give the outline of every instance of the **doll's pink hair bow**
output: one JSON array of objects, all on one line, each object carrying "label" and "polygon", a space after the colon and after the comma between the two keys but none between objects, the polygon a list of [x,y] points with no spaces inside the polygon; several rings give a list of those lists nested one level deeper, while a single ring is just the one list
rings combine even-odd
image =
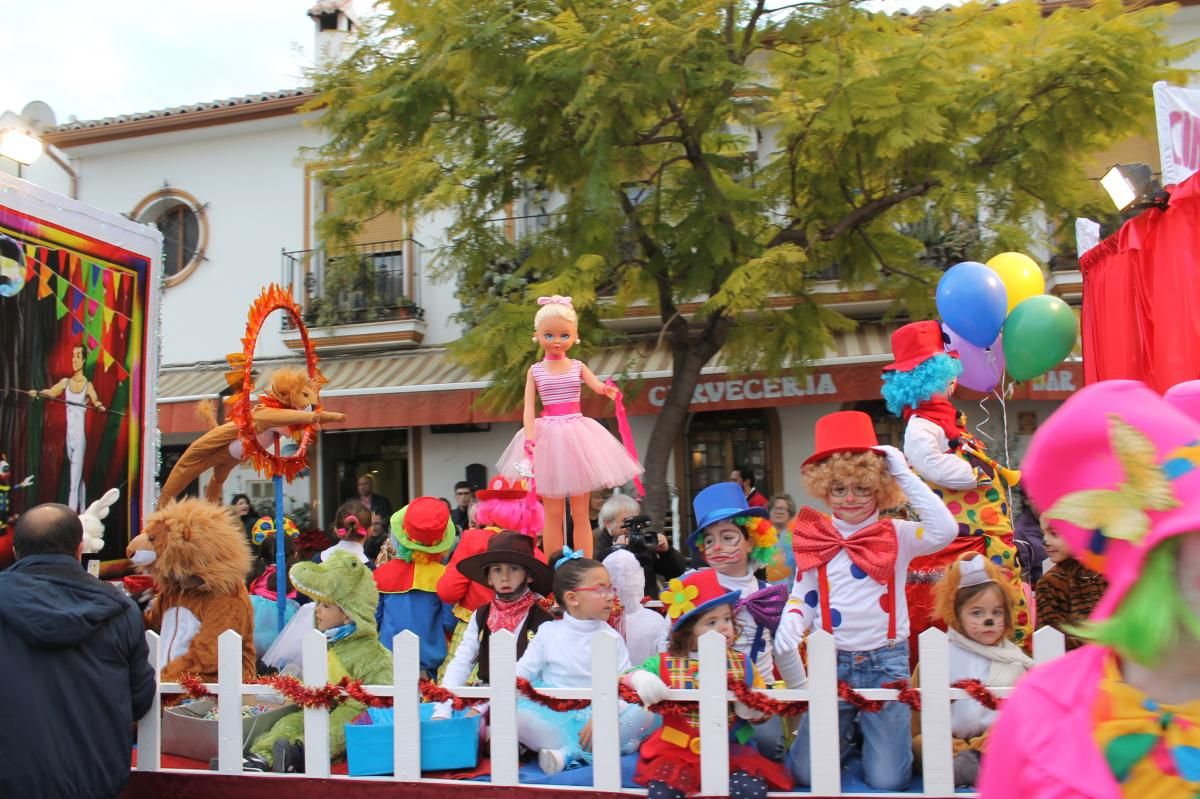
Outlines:
[{"label": "doll's pink hair bow", "polygon": [[558,304],[565,305],[572,308],[572,297],[568,296],[554,295],[549,296],[542,296],[537,298],[538,305]]}]

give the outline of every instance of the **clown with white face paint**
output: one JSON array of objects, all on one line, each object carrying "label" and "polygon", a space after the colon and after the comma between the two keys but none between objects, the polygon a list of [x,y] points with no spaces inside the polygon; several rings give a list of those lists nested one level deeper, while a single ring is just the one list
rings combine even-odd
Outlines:
[{"label": "clown with white face paint", "polygon": [[[838,651],[838,677],[855,688],[874,688],[909,676],[908,647],[909,619],[905,591],[908,564],[913,558],[939,551],[956,535],[954,517],[928,486],[911,471],[903,453],[891,446],[878,446],[871,417],[855,410],[823,416],[816,424],[816,452],[803,464],[802,476],[806,492],[822,498],[832,511],[832,519],[808,506],[800,510],[791,526],[798,575],[775,639],[777,657],[795,650],[808,632],[818,627],[833,635]],[[881,790],[900,790],[909,784],[912,762],[909,707],[889,701],[881,712],[860,715],[864,744],[864,775],[869,786]],[[803,716],[789,762],[799,784],[808,785],[811,777],[808,722]],[[878,511],[908,502],[921,521],[881,519]],[[842,702],[839,711],[844,739],[849,735],[858,711]]]},{"label": "clown with white face paint", "polygon": [[[697,526],[687,541],[715,573],[722,589],[739,592],[740,597],[734,607],[739,632],[732,648],[745,655],[769,684],[776,669],[787,688],[801,687],[806,681],[804,666],[796,648],[776,654],[773,650],[773,639],[787,595],[786,585],[768,585],[753,573],[773,560],[778,539],[775,529],[767,519],[767,508],[749,506],[740,485],[729,481],[709,486],[694,497],[693,504]],[[771,759],[782,758],[782,727],[777,716],[755,726],[755,741],[760,752]],[[672,590],[681,581],[671,580],[667,589]]]}]

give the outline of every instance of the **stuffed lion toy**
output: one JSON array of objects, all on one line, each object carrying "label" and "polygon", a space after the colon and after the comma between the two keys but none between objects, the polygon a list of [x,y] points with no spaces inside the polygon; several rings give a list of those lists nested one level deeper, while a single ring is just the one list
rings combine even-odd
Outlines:
[{"label": "stuffed lion toy", "polygon": [[[275,433],[288,439],[303,425],[345,421],[345,414],[313,409],[319,401],[318,386],[303,369],[285,368],[272,373],[269,392],[262,395],[251,413],[259,444],[268,450],[272,447]],[[195,479],[210,468],[214,471],[205,491],[205,499],[215,503],[221,502],[223,485],[232,469],[247,459],[236,423],[231,421],[210,430],[190,445],[176,464],[164,484],[158,502],[159,509],[175,498]]]},{"label": "stuffed lion toy", "polygon": [[126,553],[153,575],[157,594],[145,613],[146,626],[160,634],[159,659],[163,681],[175,681],[183,674],[195,674],[208,683],[217,681],[218,637],[229,628],[242,636],[242,677],[247,680],[256,677],[256,659],[253,636],[253,609],[244,583],[251,564],[251,554],[241,526],[225,508],[200,499],[190,498],[169,504],[148,516],[143,531],[130,542]]}]

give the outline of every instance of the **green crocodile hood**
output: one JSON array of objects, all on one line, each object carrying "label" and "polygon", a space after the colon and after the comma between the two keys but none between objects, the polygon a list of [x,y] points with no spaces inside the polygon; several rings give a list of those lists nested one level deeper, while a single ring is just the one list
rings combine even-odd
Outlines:
[{"label": "green crocodile hood", "polygon": [[338,605],[355,624],[357,628],[355,635],[367,633],[377,638],[378,632],[374,615],[378,604],[378,592],[372,572],[355,556],[349,552],[335,551],[323,563],[303,562],[295,564],[288,573],[295,588],[318,602]]}]

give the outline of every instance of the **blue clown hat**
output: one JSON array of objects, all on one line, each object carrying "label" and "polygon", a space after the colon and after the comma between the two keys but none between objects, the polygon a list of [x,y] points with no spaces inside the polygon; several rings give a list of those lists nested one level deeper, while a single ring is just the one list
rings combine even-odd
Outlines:
[{"label": "blue clown hat", "polygon": [[696,540],[706,527],[717,522],[741,516],[753,516],[768,518],[767,508],[749,506],[742,488],[739,484],[730,481],[714,484],[707,487],[693,498],[693,507],[696,519],[696,528],[688,537],[689,546],[698,552],[702,551]]}]

